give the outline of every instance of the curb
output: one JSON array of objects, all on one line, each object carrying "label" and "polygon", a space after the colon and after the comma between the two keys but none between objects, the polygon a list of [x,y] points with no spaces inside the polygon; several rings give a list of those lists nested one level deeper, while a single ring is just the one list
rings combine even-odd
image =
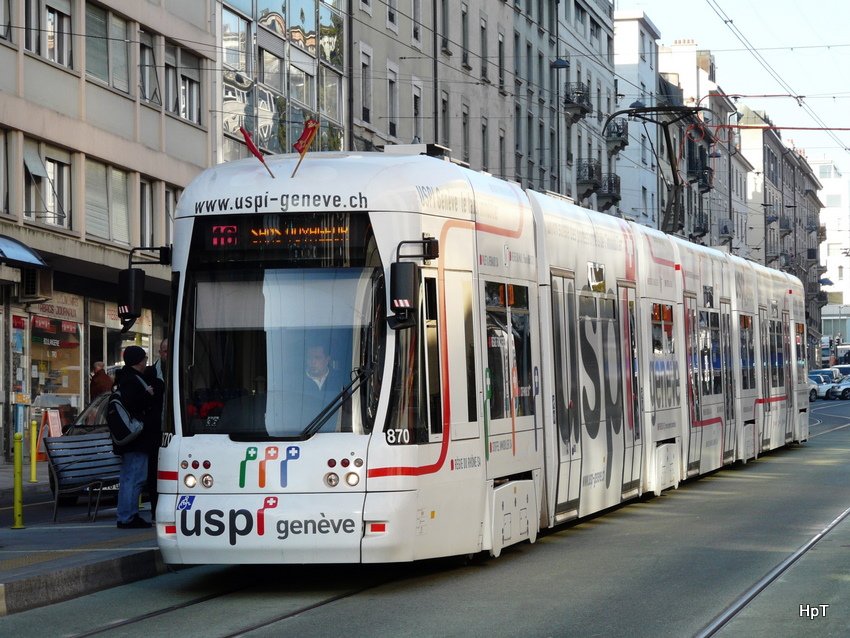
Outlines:
[{"label": "curb", "polygon": [[105,589],[160,575],[166,572],[167,568],[161,557],[160,549],[149,549],[108,560],[81,566],[60,569],[52,572],[0,585],[0,617],[59,602]]}]

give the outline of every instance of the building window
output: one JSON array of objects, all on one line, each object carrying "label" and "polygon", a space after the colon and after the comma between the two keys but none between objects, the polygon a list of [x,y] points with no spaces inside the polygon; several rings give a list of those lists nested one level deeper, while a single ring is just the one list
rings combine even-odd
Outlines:
[{"label": "building window", "polygon": [[504,90],[505,84],[505,53],[504,36],[500,33],[498,36],[498,85],[500,90]]},{"label": "building window", "polygon": [[186,50],[166,42],[165,51],[165,92],[166,110],[194,123],[200,124],[200,58]]},{"label": "building window", "polygon": [[161,105],[161,96],[153,36],[143,31],[139,31],[139,90],[141,99],[157,105]]},{"label": "building window", "polygon": [[480,23],[481,60],[481,75],[482,79],[487,80],[488,78],[488,67],[489,63],[488,58],[487,25],[486,21],[482,19]]},{"label": "building window", "polygon": [[140,246],[155,246],[154,231],[154,224],[153,220],[154,216],[153,185],[148,180],[141,180],[139,197],[140,207]]},{"label": "building window", "polygon": [[[72,58],[71,43],[72,39],[71,26],[71,4],[69,0],[25,0],[25,48],[57,64],[68,67],[72,67]],[[9,13],[9,3],[5,0],[1,0],[5,6],[0,12],[0,16],[5,11],[5,24],[0,28],[8,34]]]},{"label": "building window", "polygon": [[412,105],[413,109],[413,139],[414,143],[421,143],[422,139],[422,86],[418,84],[413,84],[413,101]]},{"label": "building window", "polygon": [[468,12],[468,6],[462,3],[461,8],[461,63],[465,68],[469,68],[469,35]]},{"label": "building window", "polygon": [[[316,79],[314,75],[301,66],[290,65],[290,97],[296,101],[312,110],[316,106],[315,89]],[[305,63],[303,67],[309,67]]]},{"label": "building window", "polygon": [[88,4],[86,8],[86,70],[88,75],[98,78],[116,89],[129,94],[129,41],[127,21],[95,5]]},{"label": "building window", "polygon": [[250,38],[248,21],[225,8],[222,11],[222,31],[223,63],[235,71],[249,72],[247,67],[249,58],[248,49]]},{"label": "building window", "polygon": [[520,49],[520,35],[518,32],[514,32],[513,43],[514,41],[514,63],[513,67],[515,82],[520,83],[522,82],[521,71],[521,56],[519,55]]},{"label": "building window", "polygon": [[441,91],[441,103],[440,110],[442,134],[442,141],[446,146],[450,146],[450,134],[449,127],[450,123],[449,108],[449,94],[445,91]]},{"label": "building window", "polygon": [[289,41],[313,56],[317,53],[316,49],[318,42],[316,27],[316,0],[290,0],[289,25]]},{"label": "building window", "polygon": [[361,50],[361,91],[362,113],[362,120],[367,123],[371,122],[371,105],[372,101],[371,97],[372,93],[371,84],[372,86],[371,69],[371,54]]},{"label": "building window", "polygon": [[321,35],[319,44],[320,60],[331,65],[341,73],[343,72],[347,33],[344,27],[344,20],[340,13],[325,4],[320,4],[319,11],[319,30]]},{"label": "building window", "polygon": [[392,30],[397,31],[397,0],[386,0],[387,12],[387,26]]},{"label": "building window", "polygon": [[276,91],[281,94],[284,94],[285,82],[285,65],[284,60],[273,53],[264,49],[259,49],[259,53],[258,57],[259,61],[258,78],[261,83]]},{"label": "building window", "polygon": [[64,228],[71,228],[71,174],[70,155],[66,152],[50,148],[27,139],[24,150],[25,185],[24,194],[25,199],[24,214],[25,219]]},{"label": "building window", "polygon": [[470,141],[470,135],[469,130],[470,126],[469,119],[469,109],[467,105],[462,105],[462,117],[461,121],[462,131],[462,155],[463,161],[468,163],[470,158],[470,151],[469,147]]},{"label": "building window", "polygon": [[88,235],[129,245],[129,213],[128,176],[126,172],[93,160],[86,159],[86,230]]},{"label": "building window", "polygon": [[0,39],[11,39],[11,33],[10,14],[11,16],[10,4],[11,0],[0,0]]},{"label": "building window", "polygon": [[482,117],[481,126],[481,142],[482,154],[481,167],[484,172],[489,172],[489,149],[488,126],[488,122],[486,117]]},{"label": "building window", "polygon": [[7,137],[5,129],[0,129],[0,213],[9,214],[8,181],[7,139]]},{"label": "building window", "polygon": [[388,131],[390,136],[395,137],[398,135],[397,125],[398,115],[398,85],[397,70],[387,68],[388,77],[387,84],[387,101]]},{"label": "building window", "polygon": [[180,195],[180,190],[174,187],[165,186],[164,217],[164,236],[163,240],[165,245],[170,245],[173,240],[173,224],[176,211],[177,202]]},{"label": "building window", "polygon": [[498,148],[499,160],[499,176],[506,179],[506,148],[505,131],[501,128],[499,131]]},{"label": "building window", "polygon": [[342,114],[342,77],[329,68],[322,65],[319,70],[320,74],[320,111],[323,116],[336,122],[341,122]]},{"label": "building window", "polygon": [[421,0],[412,0],[412,40],[417,44],[421,43]]},{"label": "building window", "polygon": [[449,26],[451,17],[449,7],[449,0],[441,0],[441,49],[444,53],[449,51]]}]

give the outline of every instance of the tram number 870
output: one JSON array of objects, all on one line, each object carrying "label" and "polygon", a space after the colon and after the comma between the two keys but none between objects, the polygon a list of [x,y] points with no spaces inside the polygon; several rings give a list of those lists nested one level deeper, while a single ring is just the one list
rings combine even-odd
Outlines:
[{"label": "tram number 870", "polygon": [[405,445],[411,443],[410,431],[407,429],[387,429],[385,433],[387,444],[392,445]]}]

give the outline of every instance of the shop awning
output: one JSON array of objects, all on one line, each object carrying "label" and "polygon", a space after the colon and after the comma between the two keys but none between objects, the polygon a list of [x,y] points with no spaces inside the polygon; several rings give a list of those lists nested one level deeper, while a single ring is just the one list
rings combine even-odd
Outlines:
[{"label": "shop awning", "polygon": [[47,268],[48,266],[36,252],[21,242],[13,238],[4,235],[0,235],[0,263],[4,263],[11,266],[25,268]]}]

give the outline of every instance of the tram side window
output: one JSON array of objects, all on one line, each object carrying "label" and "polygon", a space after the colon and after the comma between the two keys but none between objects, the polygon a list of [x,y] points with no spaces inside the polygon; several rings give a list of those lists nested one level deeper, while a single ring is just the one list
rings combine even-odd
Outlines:
[{"label": "tram side window", "polygon": [[427,371],[430,424],[430,433],[435,434],[442,433],[442,408],[440,374],[437,286],[436,278],[430,277],[424,278],[425,288],[425,337],[427,356]]},{"label": "tram side window", "polygon": [[785,353],[782,323],[777,320],[771,320],[771,332],[773,336],[774,349],[775,353],[775,373],[776,379],[774,387],[783,387],[785,382]]},{"label": "tram side window", "polygon": [[807,359],[805,326],[801,323],[794,323],[795,332],[796,352],[796,365],[798,372],[797,378],[800,380],[805,380],[806,376],[806,365]]},{"label": "tram side window", "polygon": [[494,419],[510,417],[513,409],[514,416],[522,416],[534,414],[534,399],[532,389],[531,332],[529,309],[528,287],[497,282],[485,282],[485,297],[487,324],[487,355],[490,417]]},{"label": "tram side window", "polygon": [[657,355],[668,354],[673,354],[675,351],[673,332],[673,310],[671,305],[655,303],[652,306],[652,315],[651,319],[652,331],[652,340],[653,354]]},{"label": "tram side window", "polygon": [[703,395],[719,394],[721,390],[721,366],[719,316],[717,312],[701,311],[699,315],[699,335],[700,367],[701,387]]},{"label": "tram side window", "polygon": [[755,362],[754,349],[753,318],[742,314],[739,318],[740,336],[740,348],[742,379],[742,388],[746,390],[755,388]]},{"label": "tram side window", "polygon": [[[396,331],[396,340],[393,382],[385,434],[387,442],[392,445],[401,444],[413,444],[428,441],[428,431],[427,408],[425,404],[427,393],[425,382],[426,377],[423,338],[420,330],[414,329]],[[420,324],[423,319],[420,312]]]}]

